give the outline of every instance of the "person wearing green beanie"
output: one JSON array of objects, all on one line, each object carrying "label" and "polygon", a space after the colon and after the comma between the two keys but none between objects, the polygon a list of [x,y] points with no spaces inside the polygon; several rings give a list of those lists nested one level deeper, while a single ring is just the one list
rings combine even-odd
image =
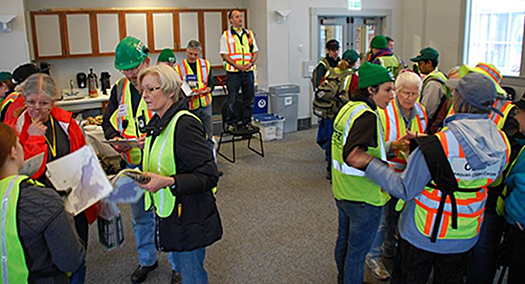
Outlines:
[{"label": "person wearing green beanie", "polygon": [[[102,126],[104,131],[104,135],[107,140],[130,139],[137,139],[142,146],[146,137],[142,126],[146,126],[153,114],[147,108],[138,85],[138,74],[142,70],[150,66],[149,49],[140,39],[128,35],[116,46],[114,65],[125,77],[117,80],[111,91],[110,99],[104,113]],[[157,268],[157,253],[154,236],[155,228],[155,217],[152,211],[144,211],[144,197],[142,196],[138,201],[130,204],[133,217],[132,223],[135,239],[139,264],[131,276],[131,283],[140,283],[146,280],[148,273]],[[138,147],[131,147],[127,145],[115,145],[114,148],[120,153],[127,168],[139,168],[142,160],[143,151]]]},{"label": "person wearing green beanie", "polygon": [[157,60],[157,64],[166,64],[172,67],[174,67],[176,62],[176,57],[172,49],[168,48],[164,48],[159,55]]},{"label": "person wearing green beanie", "polygon": [[399,73],[404,67],[404,62],[396,55],[393,52],[388,46],[388,42],[387,38],[383,35],[377,35],[370,41],[370,55],[368,61],[372,63],[380,65],[390,70],[395,78]]},{"label": "person wearing green beanie", "polygon": [[335,247],[335,258],[338,270],[338,283],[362,283],[364,275],[364,268],[365,256],[369,251],[380,223],[382,208],[390,198],[388,194],[382,191],[380,187],[364,176],[364,169],[351,167],[347,162],[347,158],[354,147],[359,147],[371,155],[386,162],[386,153],[381,124],[377,111],[377,107],[384,109],[394,97],[394,79],[390,71],[381,66],[366,62],[358,68],[358,91],[351,95],[351,99],[339,112],[334,121],[334,131],[332,141],[332,170],[333,192],[338,212],[338,236]]}]

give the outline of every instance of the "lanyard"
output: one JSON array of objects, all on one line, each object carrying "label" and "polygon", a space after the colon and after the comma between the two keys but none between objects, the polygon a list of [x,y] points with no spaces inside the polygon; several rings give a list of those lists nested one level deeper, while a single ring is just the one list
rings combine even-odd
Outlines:
[{"label": "lanyard", "polygon": [[49,147],[51,153],[53,157],[56,157],[57,153],[56,138],[56,136],[54,122],[53,118],[50,115],[51,128],[53,140],[53,143],[51,143],[48,139],[46,135],[44,135],[46,141]]}]

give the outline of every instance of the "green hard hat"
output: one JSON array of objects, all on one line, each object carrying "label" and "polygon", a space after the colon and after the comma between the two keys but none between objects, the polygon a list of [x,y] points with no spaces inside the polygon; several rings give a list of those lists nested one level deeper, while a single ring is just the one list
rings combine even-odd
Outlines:
[{"label": "green hard hat", "polygon": [[148,46],[144,45],[142,41],[132,36],[128,36],[121,41],[117,46],[115,52],[115,58],[114,65],[117,70],[126,70],[131,69],[136,67],[145,60],[148,56],[149,51]]},{"label": "green hard hat", "polygon": [[158,62],[165,62],[176,63],[176,58],[174,53],[170,48],[166,48],[162,50],[162,51],[159,55],[157,61]]},{"label": "green hard hat", "polygon": [[383,49],[388,47],[388,42],[385,36],[381,35],[376,35],[371,41],[371,45],[370,43],[371,48]]}]

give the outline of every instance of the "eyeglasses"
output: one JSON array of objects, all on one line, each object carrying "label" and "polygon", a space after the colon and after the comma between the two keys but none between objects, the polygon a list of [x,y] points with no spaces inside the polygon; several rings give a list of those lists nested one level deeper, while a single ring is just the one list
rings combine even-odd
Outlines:
[{"label": "eyeglasses", "polygon": [[398,94],[399,94],[405,98],[415,98],[419,96],[419,92],[411,92],[403,91],[399,91]]},{"label": "eyeglasses", "polygon": [[159,86],[157,87],[143,88],[142,91],[144,93],[151,93],[160,89],[161,87]]},{"label": "eyeglasses", "polygon": [[131,74],[139,71],[141,68],[144,62],[144,61],[142,62],[137,66],[133,68],[124,70],[120,70],[121,73],[125,75],[127,74]]},{"label": "eyeglasses", "polygon": [[34,109],[38,107],[43,110],[47,110],[51,108],[52,104],[51,102],[45,101],[40,102],[36,102],[32,100],[28,100],[24,102],[27,108]]}]

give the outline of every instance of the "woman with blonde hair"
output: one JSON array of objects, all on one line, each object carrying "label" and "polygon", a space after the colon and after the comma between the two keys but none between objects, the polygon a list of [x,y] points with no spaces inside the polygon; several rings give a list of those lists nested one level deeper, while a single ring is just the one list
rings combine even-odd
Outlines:
[{"label": "woman with blonde hair", "polygon": [[158,250],[170,252],[169,260],[172,266],[172,283],[208,283],[207,273],[204,269],[205,248],[220,239],[222,235],[222,227],[213,192],[218,182],[218,172],[212,151],[207,144],[205,128],[197,117],[188,111],[188,102],[184,97],[181,87],[182,82],[173,69],[165,65],[157,65],[140,71],[138,78],[143,97],[149,110],[155,113],[145,130],[147,134],[144,146],[143,170],[150,178],[150,182],[138,185],[148,191],[145,196],[145,209],[150,210],[154,207],[158,222],[156,228]]},{"label": "woman with blonde hair", "polygon": [[[38,73],[28,77],[20,87],[26,108],[15,122],[14,126],[19,134],[20,142],[23,146],[25,158],[30,158],[44,152],[43,162],[39,169],[31,178],[36,179],[47,187],[54,188],[52,184],[45,175],[46,164],[69,154],[84,146],[86,142],[81,130],[71,113],[54,105],[59,96],[58,89],[54,81],[48,74]],[[88,240],[88,225],[97,219],[97,212],[94,205],[74,217],[76,230],[86,248]],[[85,273],[85,265],[71,276],[71,283],[84,283]]]},{"label": "woman with blonde hair", "polygon": [[24,164],[24,152],[14,130],[4,123],[0,123],[0,187],[0,195],[2,199],[0,209],[3,213],[0,222],[1,241],[0,252],[2,259],[0,263],[2,274],[2,283],[68,283],[67,271],[74,271],[81,267],[85,256],[85,252],[69,221],[61,198],[54,190],[47,188],[23,175],[17,174]]}]

